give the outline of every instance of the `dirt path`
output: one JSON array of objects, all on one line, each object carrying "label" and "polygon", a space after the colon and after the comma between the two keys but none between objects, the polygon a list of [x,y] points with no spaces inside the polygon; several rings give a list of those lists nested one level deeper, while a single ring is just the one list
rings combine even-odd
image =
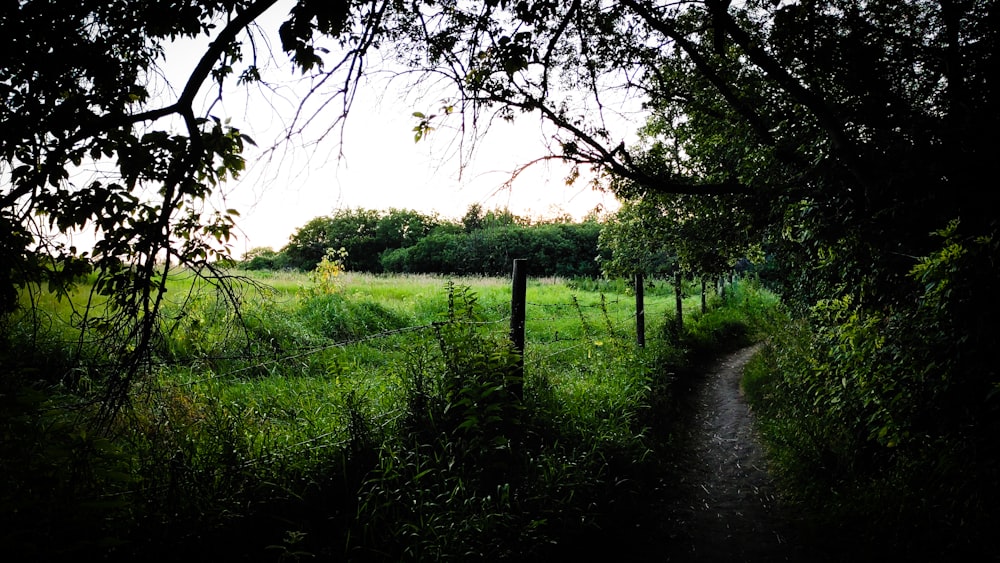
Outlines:
[{"label": "dirt path", "polygon": [[723,357],[702,376],[688,381],[690,396],[690,423],[685,426],[681,440],[683,453],[671,463],[671,490],[665,502],[663,531],[670,537],[660,538],[662,561],[747,563],[752,562],[821,561],[827,558],[804,547],[793,536],[790,523],[777,500],[775,487],[767,471],[767,462],[753,430],[752,414],[743,398],[739,385],[744,365],[757,349],[750,346]]}]

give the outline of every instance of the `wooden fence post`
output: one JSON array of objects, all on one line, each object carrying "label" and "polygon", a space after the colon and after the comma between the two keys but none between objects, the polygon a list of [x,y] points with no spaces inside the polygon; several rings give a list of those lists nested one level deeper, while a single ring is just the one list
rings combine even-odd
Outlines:
[{"label": "wooden fence post", "polygon": [[682,274],[679,268],[675,272],[674,288],[675,294],[676,316],[676,325],[678,337],[681,335],[683,328],[683,281]]},{"label": "wooden fence post", "polygon": [[707,285],[706,280],[703,275],[701,278],[701,313],[704,314],[707,312],[707,295],[706,297]]},{"label": "wooden fence post", "polygon": [[645,332],[644,309],[644,281],[642,273],[637,272],[634,279],[635,285],[636,309],[636,334],[638,347],[643,348],[645,345]]},{"label": "wooden fence post", "polygon": [[519,397],[523,396],[524,359],[525,339],[526,295],[526,287],[527,271],[525,259],[516,259],[513,261],[510,333],[510,338],[514,347],[520,355],[515,375],[514,393]]}]

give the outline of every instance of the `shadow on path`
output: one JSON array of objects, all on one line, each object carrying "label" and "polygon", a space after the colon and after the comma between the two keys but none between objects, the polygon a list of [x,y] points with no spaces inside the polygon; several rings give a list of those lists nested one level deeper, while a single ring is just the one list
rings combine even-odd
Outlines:
[{"label": "shadow on path", "polygon": [[758,348],[752,345],[728,354],[709,366],[703,375],[686,380],[686,423],[680,426],[677,443],[680,447],[675,459],[666,461],[667,474],[664,478],[662,517],[658,530],[664,536],[651,538],[650,560],[689,562],[812,562],[835,561],[840,559],[805,543],[796,531],[792,517],[783,508],[767,468],[767,461],[754,430],[752,413],[744,399],[740,386],[744,366]]},{"label": "shadow on path", "polygon": [[548,554],[588,561],[691,563],[857,563],[894,561],[890,554],[873,552],[837,530],[819,530],[782,502],[768,469],[766,456],[754,428],[753,415],[744,399],[740,385],[745,364],[759,348],[752,346],[733,351],[672,381],[663,397],[669,403],[654,407],[653,435],[661,445],[648,467],[653,472],[638,474],[630,499],[600,528],[558,545]]}]

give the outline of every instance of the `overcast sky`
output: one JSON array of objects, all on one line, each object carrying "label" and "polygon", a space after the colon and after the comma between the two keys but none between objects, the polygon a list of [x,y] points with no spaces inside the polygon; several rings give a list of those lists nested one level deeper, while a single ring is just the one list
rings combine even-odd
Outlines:
[{"label": "overcast sky", "polygon": [[[253,146],[249,150],[250,170],[232,189],[228,203],[242,211],[241,225],[250,246],[282,247],[294,229],[314,217],[342,208],[387,209],[391,207],[438,213],[447,218],[460,218],[472,203],[479,203],[485,208],[508,207],[515,213],[536,217],[566,212],[581,217],[598,205],[613,209],[617,207],[613,196],[593,191],[584,180],[568,187],[564,180],[570,168],[559,162],[538,163],[520,175],[508,190],[503,187],[518,166],[546,154],[540,124],[524,118],[515,124],[497,123],[478,144],[474,158],[462,167],[453,148],[455,135],[448,131],[435,131],[419,143],[413,140],[414,110],[422,108],[391,102],[378,107],[368,98],[357,101],[346,126],[342,146],[332,142],[313,147],[288,147],[292,152],[280,152],[269,160],[255,161]],[[361,95],[375,97],[373,92],[363,91]]]},{"label": "overcast sky", "polygon": [[[567,187],[568,166],[553,161],[536,165],[518,177],[509,190],[501,189],[518,166],[546,154],[545,133],[537,117],[525,115],[512,124],[496,122],[477,146],[475,157],[461,166],[455,152],[455,133],[444,129],[432,132],[428,138],[416,144],[413,137],[414,111],[438,112],[440,104],[431,94],[420,100],[400,81],[389,84],[379,75],[361,87],[345,129],[342,141],[335,133],[319,144],[311,144],[323,128],[319,127],[269,153],[262,150],[282,138],[306,85],[296,76],[275,42],[279,67],[264,70],[264,79],[277,87],[273,90],[235,88],[212,108],[213,115],[226,119],[256,140],[259,148],[247,147],[248,169],[239,181],[227,184],[225,206],[239,210],[240,236],[233,249],[237,255],[257,246],[282,247],[296,228],[315,217],[345,208],[387,209],[391,207],[438,213],[446,218],[459,218],[473,202],[486,208],[507,207],[517,214],[539,217],[567,213],[580,218],[598,205],[611,210],[618,208],[614,196],[593,191],[584,180]],[[189,43],[172,46],[164,70],[176,92],[196,64],[204,44]],[[262,30],[274,35],[288,9],[288,2],[281,2],[261,19]],[[203,92],[206,102],[217,97],[210,87]]]}]

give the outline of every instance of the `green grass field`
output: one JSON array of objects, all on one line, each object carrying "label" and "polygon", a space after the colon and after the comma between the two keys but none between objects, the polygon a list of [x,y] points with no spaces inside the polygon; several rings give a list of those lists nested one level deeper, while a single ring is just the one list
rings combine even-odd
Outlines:
[{"label": "green grass field", "polygon": [[[344,274],[338,281],[338,292],[324,295],[310,294],[312,283],[306,274],[250,274],[268,289],[254,288],[244,295],[242,316],[253,331],[248,335],[227,324],[235,320],[230,309],[211,293],[189,299],[182,318],[171,304],[165,315],[179,320],[168,322],[170,361],[162,365],[158,384],[179,389],[196,403],[211,397],[254,419],[254,428],[284,444],[310,443],[318,435],[328,436],[328,442],[344,439],[343,397],[350,392],[369,406],[371,415],[386,421],[398,410],[407,367],[435,348],[432,324],[445,320],[448,307],[448,284],[469,289],[468,297],[475,299],[477,330],[500,343],[509,332],[510,282],[504,279]],[[525,366],[527,378],[545,376],[562,403],[573,406],[576,415],[589,419],[616,403],[632,401],[640,371],[633,364],[644,361],[644,352],[635,346],[635,299],[621,283],[583,289],[559,279],[530,280],[527,289]],[[674,304],[671,289],[657,285],[645,293],[647,331],[657,331]],[[692,311],[698,306],[698,296],[690,296],[685,306]],[[187,295],[180,280],[174,296]]]},{"label": "green grass field", "polygon": [[[48,294],[34,295],[38,320],[26,341],[44,361],[25,360],[24,375],[50,369],[53,386],[34,403],[13,392],[18,407],[46,414],[5,419],[5,433],[20,438],[4,447],[32,452],[29,463],[4,468],[26,494],[5,500],[20,511],[59,509],[63,527],[81,531],[85,539],[63,538],[68,550],[103,542],[120,544],[123,559],[169,544],[193,557],[230,556],[233,544],[250,560],[287,560],[289,552],[361,560],[442,559],[475,552],[486,558],[516,547],[534,555],[560,537],[600,520],[607,509],[641,497],[641,483],[630,476],[652,446],[647,435],[653,389],[682,354],[664,335],[675,303],[671,287],[656,281],[644,291],[648,347],[636,346],[634,295],[624,282],[528,279],[523,400],[514,400],[506,382],[516,357],[509,352],[511,282],[505,279],[343,274],[325,284],[306,274],[236,272],[229,292],[182,272],[172,278],[148,375],[132,383],[130,407],[120,412],[110,434],[87,433],[85,420],[104,379],[100,349],[77,357],[65,351],[90,341],[75,331],[88,293],[85,286],[61,301]],[[712,335],[734,322],[713,296],[714,311],[702,316],[698,294],[685,297],[685,322],[692,334]],[[87,477],[66,479],[57,467],[85,467]],[[10,534],[27,537],[40,531],[12,522]],[[118,500],[108,505],[77,502],[94,496]]]}]

